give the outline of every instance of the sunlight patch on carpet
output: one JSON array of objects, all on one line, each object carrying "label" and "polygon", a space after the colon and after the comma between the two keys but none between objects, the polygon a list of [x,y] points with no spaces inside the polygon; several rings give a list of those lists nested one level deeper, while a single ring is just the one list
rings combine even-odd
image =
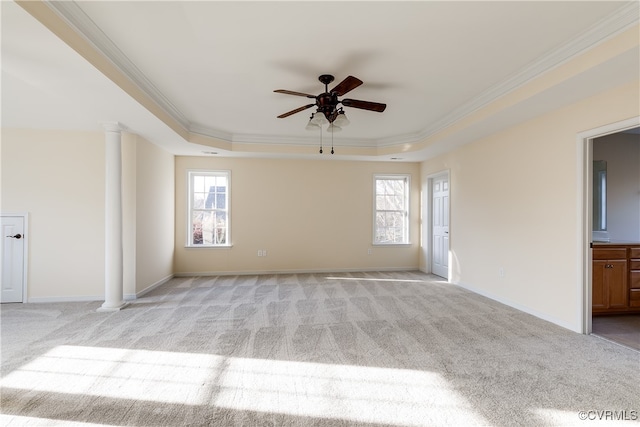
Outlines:
[{"label": "sunlight patch on carpet", "polygon": [[49,427],[53,426],[60,427],[104,427],[110,425],[83,422],[79,422],[64,420],[44,418],[21,416],[13,416],[0,414],[0,426],[9,427],[29,426],[30,427]]},{"label": "sunlight patch on carpet", "polygon": [[222,388],[215,400],[215,405],[227,408],[312,417],[403,426],[446,425],[460,425],[483,424],[483,420],[478,417],[464,399],[459,396],[439,374],[412,370],[285,361],[235,358],[230,360],[219,384]]},{"label": "sunlight patch on carpet", "polygon": [[241,411],[254,411],[267,414],[278,414],[402,426],[486,424],[467,401],[439,374],[427,371],[275,360],[228,357],[206,354],[74,346],[57,346],[0,380],[0,388],[34,391],[44,393],[58,393],[174,404],[217,407]]},{"label": "sunlight patch on carpet", "polygon": [[98,396],[122,399],[136,399],[149,401],[193,405],[203,404],[208,400],[210,388],[205,386],[225,361],[223,357],[202,354],[92,347],[74,346],[58,346],[0,380],[0,387],[58,393]]}]

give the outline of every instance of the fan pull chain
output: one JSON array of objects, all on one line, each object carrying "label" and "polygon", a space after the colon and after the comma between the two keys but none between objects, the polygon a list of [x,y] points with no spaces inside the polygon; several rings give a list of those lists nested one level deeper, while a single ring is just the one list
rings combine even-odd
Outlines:
[{"label": "fan pull chain", "polygon": [[333,156],[334,152],[334,144],[333,139],[334,133],[332,130],[331,134],[332,138],[331,137],[332,142],[331,153]]},{"label": "fan pull chain", "polygon": [[323,153],[322,144],[322,127],[320,127],[320,148],[319,153],[321,154]]}]

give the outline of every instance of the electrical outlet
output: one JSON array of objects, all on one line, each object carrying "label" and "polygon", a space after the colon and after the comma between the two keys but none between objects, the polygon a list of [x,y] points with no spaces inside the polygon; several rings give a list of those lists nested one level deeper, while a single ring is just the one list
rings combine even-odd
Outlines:
[{"label": "electrical outlet", "polygon": [[498,271],[499,278],[500,277],[504,277],[505,275],[505,271],[503,267],[500,267]]},{"label": "electrical outlet", "polygon": [[372,250],[370,247],[367,252],[368,255],[372,255]]},{"label": "electrical outlet", "polygon": [[257,255],[258,257],[262,257],[263,255],[263,250],[257,250]]},{"label": "electrical outlet", "polygon": [[267,255],[267,251],[268,250],[264,249],[263,249],[262,253],[263,251],[263,256],[266,257]]}]

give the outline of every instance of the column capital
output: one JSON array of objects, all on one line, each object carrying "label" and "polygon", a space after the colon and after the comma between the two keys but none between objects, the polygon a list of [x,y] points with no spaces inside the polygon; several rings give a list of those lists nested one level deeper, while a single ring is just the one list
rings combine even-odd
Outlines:
[{"label": "column capital", "polygon": [[124,130],[125,130],[125,128],[121,123],[117,122],[102,122],[101,124],[106,132],[115,132],[119,133]]}]

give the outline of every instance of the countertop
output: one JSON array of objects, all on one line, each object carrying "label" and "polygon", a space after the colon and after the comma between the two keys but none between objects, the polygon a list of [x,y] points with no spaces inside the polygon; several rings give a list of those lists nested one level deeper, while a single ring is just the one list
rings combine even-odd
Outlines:
[{"label": "countertop", "polygon": [[603,241],[594,241],[592,242],[593,246],[600,246],[619,245],[635,245],[640,246],[640,242],[636,241],[618,240],[612,240],[607,242]]}]

